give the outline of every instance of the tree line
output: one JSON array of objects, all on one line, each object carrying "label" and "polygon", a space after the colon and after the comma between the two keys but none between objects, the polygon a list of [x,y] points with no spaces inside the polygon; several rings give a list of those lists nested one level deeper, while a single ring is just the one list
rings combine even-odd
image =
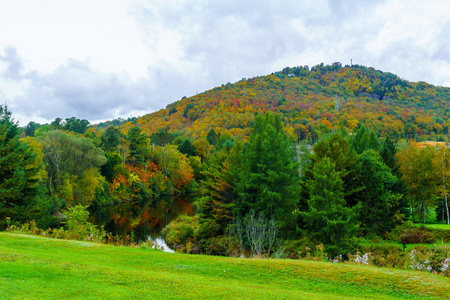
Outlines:
[{"label": "tree line", "polygon": [[242,249],[273,249],[273,235],[279,240],[307,239],[314,244],[324,243],[326,251],[332,254],[344,253],[353,247],[357,236],[384,237],[394,228],[407,220],[426,222],[428,215],[435,211],[437,218],[448,224],[449,219],[447,195],[449,182],[448,149],[444,144],[423,147],[418,143],[396,144],[389,138],[379,138],[376,132],[362,125],[352,134],[343,128],[327,133],[311,148],[305,143],[297,144],[285,126],[280,115],[269,113],[256,116],[248,138],[238,138],[212,130],[193,141],[179,132],[158,131],[149,136],[138,125],[124,130],[109,126],[101,132],[88,129],[82,134],[59,127],[56,122],[44,131],[20,139],[21,131],[7,107],[0,105],[0,224],[4,229],[6,221],[20,223],[36,220],[40,227],[56,226],[61,222],[67,209],[79,205],[92,212],[112,203],[129,202],[135,208],[164,194],[198,193],[199,197],[195,202],[195,215],[182,217],[167,227],[166,234],[179,244],[191,243],[200,248],[209,246],[212,241],[231,235],[235,236]]}]

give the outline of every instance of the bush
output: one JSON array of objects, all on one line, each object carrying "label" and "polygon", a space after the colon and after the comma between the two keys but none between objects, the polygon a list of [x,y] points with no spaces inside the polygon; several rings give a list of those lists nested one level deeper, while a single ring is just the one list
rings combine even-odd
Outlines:
[{"label": "bush", "polygon": [[178,217],[173,221],[168,224],[161,232],[167,244],[172,247],[177,246],[185,247],[187,242],[194,240],[194,236],[199,227],[199,218],[196,216],[191,216],[183,215]]},{"label": "bush", "polygon": [[434,243],[436,239],[432,232],[430,231],[425,230],[422,228],[412,228],[407,230],[400,234],[399,239],[400,242],[406,244],[427,244]]},{"label": "bush", "polygon": [[380,267],[399,268],[403,268],[406,264],[407,258],[402,246],[397,244],[384,244],[374,243],[376,244],[364,245],[360,245],[361,252],[368,253],[370,264]]},{"label": "bush", "polygon": [[98,242],[102,242],[106,235],[103,229],[103,227],[99,230],[95,224],[88,222],[89,213],[87,210],[87,208],[81,205],[77,205],[68,208],[67,212],[65,213],[66,217],[64,222],[66,229],[66,238],[70,239],[83,240],[89,240]]},{"label": "bush", "polygon": [[205,249],[205,253],[210,255],[231,256],[235,257],[239,255],[239,246],[235,238],[234,237],[226,236],[219,236],[221,237],[217,237],[209,239],[208,243],[208,247]]},{"label": "bush", "polygon": [[199,229],[196,231],[194,236],[196,240],[209,239],[207,238],[214,237],[220,229],[220,225],[216,222],[213,220],[206,219],[208,220],[201,220],[200,222]]}]

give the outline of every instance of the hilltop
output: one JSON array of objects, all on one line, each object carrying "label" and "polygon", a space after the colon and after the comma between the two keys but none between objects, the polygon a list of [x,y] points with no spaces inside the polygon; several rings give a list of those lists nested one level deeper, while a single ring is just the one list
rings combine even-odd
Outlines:
[{"label": "hilltop", "polygon": [[[166,108],[119,125],[126,132],[135,123],[150,135],[158,131],[181,132],[185,136],[194,139],[205,136],[212,129],[219,133],[227,133],[237,137],[245,137],[249,135],[251,125],[256,115],[268,111],[272,111],[280,114],[288,132],[294,136],[296,140],[317,140],[322,134],[339,127],[345,127],[352,133],[361,123],[376,131],[379,136],[390,136],[395,139],[404,139],[415,138],[419,140],[431,139],[446,142],[450,120],[450,88],[434,86],[425,82],[410,82],[400,78],[394,74],[359,65],[343,66],[339,63],[326,66],[322,64],[310,68],[306,66],[287,68],[269,75],[240,80],[234,84],[228,83],[189,98],[185,98],[170,104]],[[101,130],[105,124],[100,124],[96,130]]]}]

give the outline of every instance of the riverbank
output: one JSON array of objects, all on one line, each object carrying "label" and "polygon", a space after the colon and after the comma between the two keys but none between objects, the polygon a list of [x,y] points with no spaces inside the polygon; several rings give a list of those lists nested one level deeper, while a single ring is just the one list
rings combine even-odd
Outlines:
[{"label": "riverbank", "polygon": [[50,239],[42,237],[1,232],[0,237],[0,294],[5,298],[96,298],[207,299],[238,298],[253,299],[375,299],[449,299],[448,290],[450,279],[422,272],[393,270],[356,265],[327,263],[295,260],[246,259],[170,253],[144,248],[115,247],[96,243]]}]

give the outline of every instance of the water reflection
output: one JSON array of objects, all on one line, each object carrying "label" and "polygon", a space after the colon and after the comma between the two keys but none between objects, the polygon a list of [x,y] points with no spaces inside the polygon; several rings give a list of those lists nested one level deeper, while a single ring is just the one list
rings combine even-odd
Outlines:
[{"label": "water reflection", "polygon": [[150,199],[144,203],[128,201],[120,203],[116,205],[98,207],[93,213],[94,222],[99,225],[104,225],[105,230],[114,234],[123,236],[130,235],[132,231],[137,242],[149,239],[156,241],[161,238],[161,231],[167,224],[178,216],[184,214],[193,215],[193,209],[192,204],[193,200],[192,196],[177,197],[173,196],[167,196],[154,199]]}]

